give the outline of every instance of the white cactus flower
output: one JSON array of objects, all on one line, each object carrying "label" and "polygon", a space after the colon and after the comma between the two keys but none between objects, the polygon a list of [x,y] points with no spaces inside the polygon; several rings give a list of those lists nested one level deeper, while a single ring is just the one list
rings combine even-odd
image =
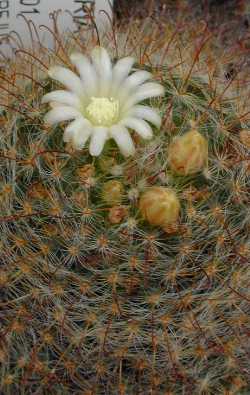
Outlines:
[{"label": "white cactus flower", "polygon": [[106,50],[101,47],[95,47],[91,53],[91,59],[80,53],[73,53],[70,58],[79,75],[64,67],[52,67],[49,71],[49,76],[64,85],[67,90],[58,90],[50,92],[43,97],[42,103],[50,103],[52,109],[45,115],[45,122],[52,125],[65,121],[73,121],[66,127],[63,138],[65,142],[70,142],[77,149],[82,149],[90,137],[89,151],[92,156],[100,156],[105,143],[108,139],[113,138],[124,156],[134,155],[135,149],[134,144],[128,129],[134,130],[144,139],[150,139],[153,135],[150,123],[159,128],[161,123],[161,118],[157,111],[149,106],[137,104],[146,99],[165,94],[163,86],[154,82],[148,82],[152,77],[152,73],[142,70],[131,73],[132,67],[135,61],[132,57],[125,57],[121,59],[112,67],[111,60]]}]

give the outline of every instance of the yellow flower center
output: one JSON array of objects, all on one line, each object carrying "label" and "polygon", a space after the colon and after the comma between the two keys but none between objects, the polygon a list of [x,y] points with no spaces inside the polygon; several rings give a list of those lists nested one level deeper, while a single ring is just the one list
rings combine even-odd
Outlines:
[{"label": "yellow flower center", "polygon": [[116,122],[118,118],[119,112],[119,101],[112,98],[96,97],[92,97],[90,103],[86,109],[86,115],[89,120],[93,125],[98,126],[110,126]]}]

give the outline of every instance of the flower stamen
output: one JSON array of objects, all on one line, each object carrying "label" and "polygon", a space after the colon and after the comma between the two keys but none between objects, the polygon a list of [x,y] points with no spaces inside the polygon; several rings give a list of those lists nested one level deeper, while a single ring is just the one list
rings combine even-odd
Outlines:
[{"label": "flower stamen", "polygon": [[91,97],[90,104],[86,108],[86,116],[94,125],[98,126],[102,125],[103,126],[110,126],[115,123],[118,118],[119,114],[119,101],[113,98],[97,97]]}]

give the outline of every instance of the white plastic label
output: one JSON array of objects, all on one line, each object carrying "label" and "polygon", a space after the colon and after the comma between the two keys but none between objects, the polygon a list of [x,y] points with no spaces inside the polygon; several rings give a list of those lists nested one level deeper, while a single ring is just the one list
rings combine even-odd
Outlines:
[{"label": "white plastic label", "polygon": [[45,33],[45,30],[39,28],[39,26],[44,25],[51,28],[53,25],[51,14],[56,11],[61,10],[57,19],[60,31],[76,31],[80,26],[88,23],[88,15],[84,9],[93,7],[98,28],[102,29],[109,20],[103,11],[111,16],[111,10],[112,0],[0,0],[0,50],[5,51],[6,41],[9,36],[10,45],[14,44],[14,36],[16,40],[18,34],[24,45],[30,45],[30,34],[26,20],[31,20],[36,27],[42,40],[46,45],[50,46],[50,40],[53,41],[51,36]]}]

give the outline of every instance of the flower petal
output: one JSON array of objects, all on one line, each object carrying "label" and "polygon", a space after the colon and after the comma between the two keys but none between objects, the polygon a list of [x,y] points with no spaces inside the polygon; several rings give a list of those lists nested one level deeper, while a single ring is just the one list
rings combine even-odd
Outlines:
[{"label": "flower petal", "polygon": [[59,106],[61,107],[56,107],[51,110],[46,114],[44,119],[45,123],[52,125],[54,125],[58,123],[63,121],[67,121],[78,117],[82,114],[74,108],[73,107]]},{"label": "flower petal", "polygon": [[93,63],[96,68],[96,69],[100,74],[100,76],[107,76],[111,75],[112,71],[112,69],[111,60],[109,55],[105,48],[97,46],[91,51],[91,56]]},{"label": "flower petal", "polygon": [[54,101],[50,102],[49,104],[52,109],[57,107],[61,107],[62,105],[62,103],[56,102],[52,102]]},{"label": "flower petal", "polygon": [[86,56],[80,53],[73,53],[70,57],[71,61],[76,67],[80,75],[80,76],[84,83],[84,86],[89,95],[90,96],[95,94],[97,86],[97,75],[95,70],[93,66],[89,60]]},{"label": "flower petal", "polygon": [[114,139],[120,150],[122,154],[126,157],[131,156],[129,155],[134,155],[135,151],[135,147],[132,139],[129,132],[128,132],[127,128],[122,125],[118,124],[120,125],[115,125],[110,128],[110,136]]},{"label": "flower petal", "polygon": [[149,98],[160,96],[164,95],[164,87],[161,85],[157,83],[150,82],[144,84],[140,86],[134,94],[130,96],[126,102],[125,102],[123,107],[123,111],[125,111],[129,109],[134,105],[139,102]]},{"label": "flower petal", "polygon": [[138,105],[136,105],[136,106],[132,108],[129,114],[130,115],[134,116],[137,118],[141,118],[151,123],[157,127],[158,129],[161,125],[161,121],[162,123],[161,117],[157,111],[157,110],[152,108],[148,106]]},{"label": "flower petal", "polygon": [[[125,79],[128,75],[135,61],[134,58],[130,57],[125,57],[125,58],[118,60],[118,61],[114,67],[113,70],[112,84],[110,92],[110,96],[114,96],[115,97],[119,96],[118,92],[119,92],[121,84],[123,83]],[[125,93],[127,96],[127,90]]]},{"label": "flower petal", "polygon": [[152,74],[146,71],[140,70],[142,71],[139,71],[135,72],[128,77],[121,86],[120,89],[118,96],[119,99],[122,106],[126,101],[127,101],[130,96],[131,98],[131,93],[137,88],[144,83],[144,82],[152,77]]},{"label": "flower petal", "polygon": [[76,148],[78,147],[82,148],[85,143],[90,135],[91,131],[91,126],[89,122],[85,119],[81,117],[76,119],[67,126],[64,132],[63,138],[64,142],[68,142],[72,140],[73,141]]},{"label": "flower petal", "polygon": [[153,135],[152,129],[151,129],[150,125],[146,122],[144,120],[131,117],[129,117],[122,120],[121,124],[137,132],[142,138],[147,139],[151,139]]},{"label": "flower petal", "polygon": [[52,92],[51,92],[43,96],[42,101],[42,103],[55,102],[59,102],[57,103],[68,105],[72,107],[80,108],[81,106],[81,102],[79,98],[73,93],[69,92],[65,90],[57,90]]},{"label": "flower petal", "polygon": [[58,66],[57,66],[50,68],[48,72],[49,76],[53,79],[56,80],[62,84],[68,89],[81,97],[84,96],[84,91],[83,84],[80,78],[74,73],[70,70],[66,68]]},{"label": "flower petal", "polygon": [[149,72],[144,70],[140,70],[140,71],[135,72],[128,77],[124,82],[124,86],[123,84],[124,89],[129,90],[133,89],[145,82],[147,80],[151,78],[152,78],[152,74]]},{"label": "flower petal", "polygon": [[126,57],[117,61],[117,62],[113,68],[113,83],[116,85],[120,85],[121,82],[127,77],[130,72],[135,60],[133,57]]},{"label": "flower petal", "polygon": [[72,139],[73,145],[75,148],[75,149],[79,150],[82,149],[89,138],[91,134],[91,130],[89,129],[85,129],[87,130],[80,130],[76,133],[74,135]]},{"label": "flower petal", "polygon": [[110,86],[112,78],[112,67],[111,60],[107,51],[102,47],[97,47],[99,46],[95,47],[91,53],[91,57],[96,70],[99,77],[99,94],[104,96],[109,94]]},{"label": "flower petal", "polygon": [[108,128],[104,127],[94,127],[93,129],[93,133],[91,139],[89,150],[91,155],[94,156],[99,156],[103,149],[105,143],[108,137]]}]

